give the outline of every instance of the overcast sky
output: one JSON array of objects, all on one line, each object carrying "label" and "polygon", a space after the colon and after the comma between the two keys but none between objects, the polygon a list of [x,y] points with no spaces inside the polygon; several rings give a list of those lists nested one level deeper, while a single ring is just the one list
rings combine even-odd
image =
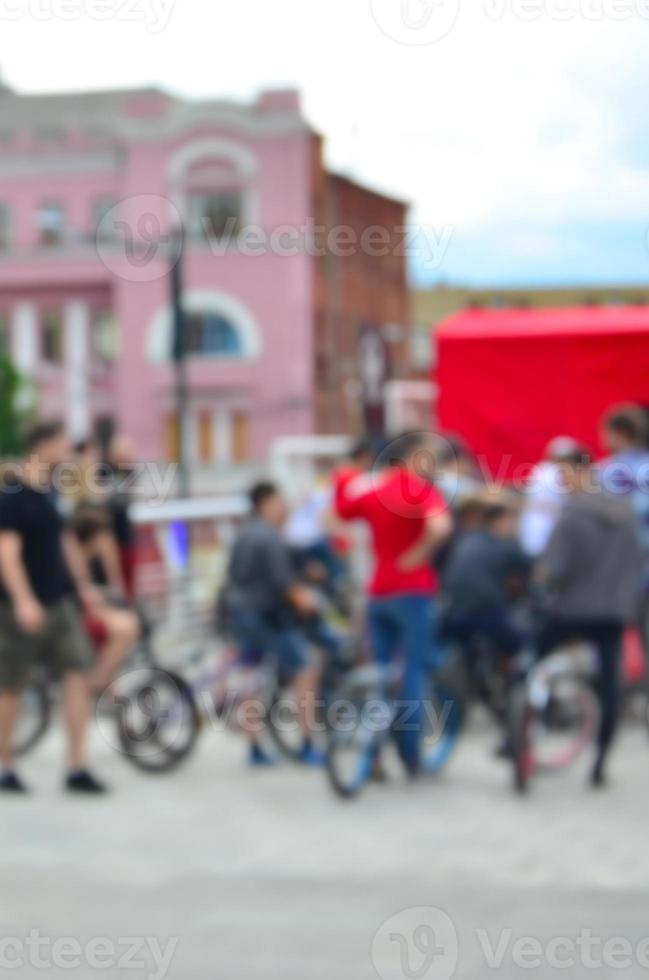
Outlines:
[{"label": "overcast sky", "polygon": [[252,98],[262,87],[295,86],[302,91],[305,112],[313,125],[328,137],[327,158],[331,165],[412,202],[412,224],[423,229],[411,265],[416,280],[478,283],[641,282],[649,280],[649,112],[649,0],[229,0],[0,0],[0,61],[6,81],[18,90],[33,92],[158,84],[186,96]]}]

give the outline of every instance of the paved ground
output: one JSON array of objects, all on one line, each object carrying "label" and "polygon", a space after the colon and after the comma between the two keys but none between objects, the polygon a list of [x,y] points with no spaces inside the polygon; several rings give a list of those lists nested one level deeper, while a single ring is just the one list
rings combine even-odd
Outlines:
[{"label": "paved ground", "polygon": [[[329,794],[322,772],[285,768],[253,774],[241,767],[241,745],[229,735],[208,733],[192,763],[170,779],[142,778],[99,741],[96,748],[99,767],[115,787],[110,801],[72,801],[59,794],[59,739],[55,734],[24,768],[37,793],[31,800],[1,800],[0,936],[16,941],[0,947],[0,972],[11,960],[23,962],[12,976],[168,977],[174,980],[266,980],[362,980],[378,976],[388,980],[491,976],[518,977],[533,965],[538,976],[645,976],[649,967],[649,946],[636,945],[649,934],[646,894],[648,877],[649,743],[641,730],[626,731],[615,756],[612,790],[596,795],[586,790],[579,770],[539,782],[531,799],[520,801],[509,790],[507,771],[488,757],[489,735],[470,734],[445,776],[427,785],[373,788],[358,802],[342,805]],[[24,939],[31,928],[41,940],[40,960]],[[130,936],[146,941],[145,952],[131,944],[131,965],[123,961]],[[170,963],[161,963],[169,941],[177,941]],[[574,963],[568,971],[555,968],[568,959]],[[70,938],[76,946],[51,943]]]}]

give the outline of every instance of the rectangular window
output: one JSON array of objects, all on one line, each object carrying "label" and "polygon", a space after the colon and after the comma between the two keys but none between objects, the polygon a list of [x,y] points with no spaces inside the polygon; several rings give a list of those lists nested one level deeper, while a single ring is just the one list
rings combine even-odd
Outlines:
[{"label": "rectangular window", "polygon": [[207,464],[213,462],[214,448],[214,443],[213,422],[211,414],[207,412],[200,412],[198,419],[198,459],[200,463]]},{"label": "rectangular window", "polygon": [[47,202],[40,207],[37,214],[37,228],[39,236],[39,244],[49,247],[58,245],[62,243],[64,238],[64,213],[62,205],[55,202]]},{"label": "rectangular window", "polygon": [[95,314],[91,330],[91,353],[95,360],[107,364],[113,363],[117,356],[117,333],[116,320],[112,310],[100,310]]},{"label": "rectangular window", "polygon": [[63,360],[63,327],[61,314],[57,311],[48,311],[43,314],[41,320],[41,349],[42,359],[46,362],[52,364],[60,364]]},{"label": "rectangular window", "polygon": [[249,459],[249,423],[247,415],[240,411],[235,411],[232,417],[232,459],[236,462],[243,462]]},{"label": "rectangular window", "polygon": [[208,240],[233,238],[239,234],[243,226],[242,203],[242,196],[240,191],[224,191],[208,193],[191,193],[189,210],[190,218],[189,224],[191,237],[195,239],[204,239]]},{"label": "rectangular window", "polygon": [[0,252],[5,251],[9,248],[10,242],[10,213],[8,205],[0,203]]},{"label": "rectangular window", "polygon": [[98,240],[107,241],[113,240],[116,236],[116,229],[108,217],[111,212],[115,209],[117,203],[113,198],[107,197],[101,197],[94,202],[93,213],[93,234]]},{"label": "rectangular window", "polygon": [[67,136],[65,129],[62,129],[55,126],[47,126],[36,131],[35,136],[38,141],[49,144],[58,144],[64,142]]},{"label": "rectangular window", "polygon": [[166,415],[164,422],[164,456],[167,462],[174,463],[178,462],[180,458],[180,443],[181,439],[179,419],[177,413]]}]

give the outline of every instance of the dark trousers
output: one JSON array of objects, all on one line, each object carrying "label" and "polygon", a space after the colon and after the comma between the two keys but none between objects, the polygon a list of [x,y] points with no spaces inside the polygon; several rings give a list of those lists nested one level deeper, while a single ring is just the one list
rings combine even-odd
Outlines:
[{"label": "dark trousers", "polygon": [[600,727],[598,735],[598,764],[602,764],[612,743],[616,731],[619,714],[620,700],[620,678],[621,648],[624,625],[617,621],[585,621],[550,618],[544,625],[539,636],[538,651],[542,658],[567,643],[578,641],[588,642],[596,648],[598,654],[599,666],[596,682],[596,692],[601,709]]},{"label": "dark trousers", "polygon": [[458,643],[468,651],[479,641],[484,640],[489,644],[494,653],[513,656],[520,652],[525,644],[525,637],[522,632],[516,625],[508,607],[494,607],[483,611],[465,612],[451,610],[444,619],[443,628],[444,638]]}]

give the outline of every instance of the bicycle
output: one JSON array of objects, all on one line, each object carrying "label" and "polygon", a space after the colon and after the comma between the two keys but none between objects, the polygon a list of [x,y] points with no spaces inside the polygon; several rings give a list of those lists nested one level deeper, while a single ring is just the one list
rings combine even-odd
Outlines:
[{"label": "bicycle", "polygon": [[[178,766],[192,752],[198,733],[199,719],[192,692],[180,675],[161,666],[156,656],[152,640],[152,629],[142,616],[142,636],[132,656],[130,668],[117,678],[113,687],[98,699],[95,712],[104,737],[138,768],[150,772],[168,771]],[[46,735],[50,727],[59,690],[43,663],[36,667],[22,700],[14,744],[15,754],[19,757],[33,751]],[[159,746],[162,756],[158,761],[152,754],[145,760],[138,752],[139,746],[155,744],[160,735],[160,728],[152,723],[153,704],[157,717],[164,717],[161,705],[172,701],[177,731],[172,743]]]},{"label": "bicycle", "polygon": [[[358,796],[371,780],[384,749],[400,724],[407,724],[408,707],[400,702],[398,695],[403,669],[398,665],[386,669],[375,665],[354,667],[343,676],[328,705],[327,724],[326,770],[331,787],[338,796],[347,800]],[[437,774],[444,768],[452,756],[464,725],[465,701],[454,684],[453,673],[443,666],[426,671],[426,692],[423,701],[423,725],[420,743],[420,771],[424,774]]]},{"label": "bicycle", "polygon": [[593,685],[598,669],[597,654],[589,644],[580,643],[557,650],[531,667],[525,679],[513,689],[508,712],[508,727],[513,765],[515,790],[520,793],[526,793],[535,774],[560,770],[571,766],[593,741],[598,727],[599,708]]},{"label": "bicycle", "polygon": [[[148,677],[117,698],[121,704],[118,731],[121,749],[132,764],[146,772],[168,772],[178,767],[190,754],[202,729],[210,725],[255,739],[271,757],[276,749],[288,760],[299,763],[304,745],[304,734],[298,722],[298,714],[292,692],[292,678],[279,671],[273,662],[261,653],[251,659],[241,658],[237,649],[230,643],[218,639],[210,645],[204,643],[189,651],[181,668],[183,676],[155,667]],[[311,730],[317,732],[320,709],[316,701],[318,711]],[[331,676],[326,669],[324,677]]]}]

